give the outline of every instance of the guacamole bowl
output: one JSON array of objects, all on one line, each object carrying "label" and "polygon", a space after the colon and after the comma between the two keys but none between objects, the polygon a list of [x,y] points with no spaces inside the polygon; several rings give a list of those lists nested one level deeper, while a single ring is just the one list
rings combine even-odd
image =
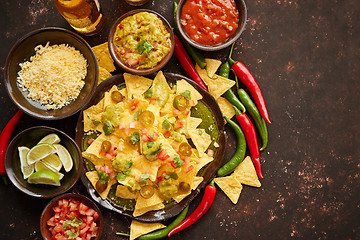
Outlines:
[{"label": "guacamole bowl", "polygon": [[146,9],[138,9],[126,13],[117,19],[111,28],[108,39],[109,51],[117,66],[130,73],[140,75],[147,75],[156,72],[165,66],[171,58],[174,52],[175,42],[173,30],[168,21],[161,15],[154,11]]},{"label": "guacamole bowl", "polygon": [[[197,197],[202,190],[215,175],[217,171],[221,166],[225,155],[226,139],[223,116],[218,105],[213,96],[201,88],[193,81],[181,75],[170,73],[163,73],[169,86],[173,87],[180,82],[184,81],[195,89],[201,97],[197,104],[190,109],[190,116],[194,118],[202,118],[201,124],[196,126],[203,129],[207,132],[202,137],[208,134],[210,141],[208,149],[213,149],[212,161],[207,162],[196,170],[196,176],[200,177],[191,181],[194,186],[186,196],[179,201],[171,200],[165,200],[163,207],[151,211],[147,211],[141,215],[135,214],[137,201],[133,198],[117,194],[119,186],[121,192],[128,192],[120,182],[113,182],[105,195],[99,194],[94,183],[93,178],[88,178],[95,172],[96,164],[88,154],[88,149],[96,149],[89,151],[98,152],[95,146],[99,146],[97,139],[103,139],[104,135],[100,136],[96,135],[96,131],[90,130],[87,126],[84,131],[84,123],[87,118],[93,118],[89,114],[88,109],[93,109],[94,105],[104,103],[109,95],[107,92],[115,86],[119,89],[124,88],[126,79],[122,74],[114,75],[99,85],[95,94],[87,107],[79,117],[76,129],[76,141],[83,151],[85,174],[82,175],[81,179],[93,199],[98,203],[104,207],[141,222],[156,222],[163,221],[176,216],[194,199]],[[130,150],[131,146],[129,144],[126,151],[131,155]],[[159,175],[154,182],[161,181],[161,176]],[[158,163],[162,162],[159,152],[158,159]],[[118,149],[126,150],[118,144]],[[138,172],[143,170],[138,171],[132,168],[130,171]],[[167,166],[174,170],[174,166]],[[160,128],[158,133],[162,135]],[[160,165],[166,164],[166,160]],[[166,151],[170,152],[168,146]],[[135,159],[133,168],[137,161]],[[149,109],[154,107],[149,105]],[[164,146],[168,143],[163,142]],[[149,78],[153,77],[152,74]],[[148,161],[143,163],[147,164]],[[115,137],[111,135],[108,136]]]}]

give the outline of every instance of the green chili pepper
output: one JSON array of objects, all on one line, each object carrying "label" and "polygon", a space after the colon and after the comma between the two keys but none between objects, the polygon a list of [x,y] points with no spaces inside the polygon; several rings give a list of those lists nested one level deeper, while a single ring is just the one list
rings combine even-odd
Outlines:
[{"label": "green chili pepper", "polygon": [[[207,66],[207,64],[202,54],[195,48],[191,46],[188,42],[181,38],[180,38],[181,42],[188,53],[197,64],[203,69]],[[178,2],[174,2],[174,16],[173,14],[174,22],[174,28],[176,32],[179,33],[179,31],[176,19],[177,3]],[[179,38],[181,36],[182,35],[178,34],[177,34]]]},{"label": "green chili pepper", "polygon": [[255,104],[247,93],[244,89],[239,89],[238,92],[239,97],[241,101],[245,106],[247,111],[250,115],[254,121],[255,125],[257,128],[259,133],[262,140],[262,146],[259,151],[263,151],[266,147],[268,142],[268,133],[266,123],[265,121],[260,114],[260,113]]},{"label": "green chili pepper", "polygon": [[160,230],[154,232],[148,233],[150,234],[143,235],[136,239],[143,240],[150,240],[159,239],[167,237],[167,236],[170,231],[184,220],[186,216],[188,211],[189,205],[176,217],[176,219],[166,227]]},{"label": "green chili pepper", "polygon": [[246,141],[245,136],[239,125],[238,125],[233,121],[226,117],[224,117],[225,119],[233,129],[235,132],[237,139],[237,146],[236,151],[233,157],[224,165],[217,172],[218,176],[222,177],[232,172],[243,160],[245,156],[246,150]]},{"label": "green chili pepper", "polygon": [[[240,109],[240,111],[245,112],[246,110],[244,106],[236,96],[234,92],[230,89],[223,94],[223,95],[230,103],[234,105]],[[230,64],[226,60],[221,66],[219,70],[219,75],[225,78],[229,78],[230,68]]]}]

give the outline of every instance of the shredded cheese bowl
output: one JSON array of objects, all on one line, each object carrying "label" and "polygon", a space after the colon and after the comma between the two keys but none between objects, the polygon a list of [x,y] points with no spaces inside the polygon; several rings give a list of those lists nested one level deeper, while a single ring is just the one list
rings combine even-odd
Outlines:
[{"label": "shredded cheese bowl", "polygon": [[89,44],[81,37],[75,33],[61,28],[51,27],[39,29],[29,33],[17,41],[12,48],[6,60],[5,69],[5,85],[9,95],[15,104],[26,113],[36,118],[44,120],[54,120],[66,118],[80,111],[83,107],[91,98],[97,85],[99,72],[97,60]]},{"label": "shredded cheese bowl", "polygon": [[[223,160],[226,142],[223,117],[219,107],[214,98],[192,81],[180,75],[160,72],[147,78],[126,73],[112,76],[100,84],[90,102],[83,110],[79,117],[76,129],[76,142],[82,148],[85,172],[81,178],[92,198],[101,205],[109,209],[142,222],[156,222],[165,220],[176,216],[199,194],[201,189],[214,177]],[[162,183],[168,180],[175,184],[179,183],[178,188],[170,198],[161,193]],[[111,169],[106,189],[99,189],[99,172],[107,172]],[[108,118],[110,114],[110,106],[123,106],[120,115],[115,114],[119,124]],[[190,98],[188,107],[182,110],[175,100],[180,95],[186,95]],[[142,121],[142,113],[153,112],[155,118],[152,125]],[[187,141],[192,149],[192,154],[188,155],[188,161],[180,146]],[[164,91],[157,95],[157,88],[164,85],[169,87],[167,101],[163,103]],[[148,199],[142,191],[145,187],[158,186]],[[124,95],[124,99],[114,105],[113,93],[118,91]],[[155,147],[158,142],[161,149],[159,153],[149,155],[147,151]],[[192,187],[182,194],[181,182],[185,182]],[[114,132],[107,132],[107,124],[109,120],[114,127]],[[112,146],[108,151],[102,148],[108,140]],[[132,158],[125,164],[120,164],[127,162],[121,156],[126,156]],[[140,138],[136,141],[135,135],[138,131]],[[142,189],[132,189],[131,186],[138,186]],[[149,176],[146,181],[142,181],[145,175]],[[129,195],[130,187],[134,197]],[[180,165],[176,160],[181,158]],[[180,121],[185,125],[179,126]],[[138,104],[133,106],[138,99]],[[165,124],[168,119],[169,125]],[[128,141],[129,137],[132,143]]]}]

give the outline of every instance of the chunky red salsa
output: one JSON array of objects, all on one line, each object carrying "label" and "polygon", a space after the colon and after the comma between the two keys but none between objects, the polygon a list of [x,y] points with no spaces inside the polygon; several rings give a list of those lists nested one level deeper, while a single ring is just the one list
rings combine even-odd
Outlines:
[{"label": "chunky red salsa", "polygon": [[189,36],[190,38],[199,43],[209,45],[213,45],[224,41],[234,33],[238,26],[239,14],[234,0],[187,0],[183,7],[181,15],[181,23],[185,31]]}]

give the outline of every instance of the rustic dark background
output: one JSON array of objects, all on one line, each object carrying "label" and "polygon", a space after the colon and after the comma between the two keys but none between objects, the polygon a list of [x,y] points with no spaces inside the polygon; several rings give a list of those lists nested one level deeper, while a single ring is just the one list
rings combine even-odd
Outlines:
[{"label": "rustic dark background", "polygon": [[[272,122],[269,126],[269,145],[261,155],[264,177],[261,188],[244,187],[238,205],[233,205],[220,190],[210,211],[193,226],[176,235],[172,239],[360,239],[359,147],[360,119],[359,107],[360,45],[360,4],[358,0],[339,1],[335,0],[281,0],[251,1],[247,0],[248,18],[245,30],[235,46],[234,58],[241,61],[251,70],[262,89]],[[71,29],[57,11],[52,1],[30,0],[1,1],[0,2],[0,57],[1,77],[0,86],[0,130],[17,110],[6,92],[3,80],[5,59],[14,43],[25,34],[40,27],[55,26]],[[21,193],[10,182],[7,186],[0,181],[0,239],[41,239],[39,224],[41,211],[49,200],[34,199]],[[134,9],[122,0],[99,0],[107,21],[104,30],[96,36],[84,38],[93,46],[105,42],[112,22],[124,12]],[[129,231],[130,219],[102,208],[105,224],[102,239],[124,239],[114,233]],[[77,115],[64,120],[47,122],[24,116],[15,133],[30,126],[41,125],[53,126],[65,131],[74,137]],[[162,14],[172,23],[173,2],[164,0],[151,0],[142,8],[150,8]],[[186,74],[174,57],[165,67],[164,71]],[[205,52],[205,56],[224,60],[230,49],[215,52]],[[225,160],[229,159],[234,150],[235,141],[231,131],[228,127],[230,150]],[[72,191],[87,194],[80,181]],[[192,211],[201,199],[197,198],[191,206]]]}]

